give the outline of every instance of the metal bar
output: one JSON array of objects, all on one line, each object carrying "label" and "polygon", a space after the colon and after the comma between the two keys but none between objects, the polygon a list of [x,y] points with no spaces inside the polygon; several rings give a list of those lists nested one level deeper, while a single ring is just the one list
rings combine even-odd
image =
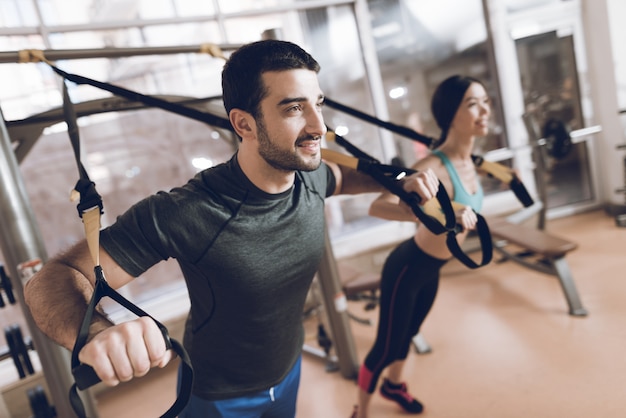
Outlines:
[{"label": "metal bar", "polygon": [[[45,32],[49,34],[54,33],[88,32],[119,30],[126,30],[130,27],[138,27],[143,28],[157,26],[196,23],[203,23],[231,19],[254,17],[296,11],[314,9],[352,4],[356,0],[309,0],[305,2],[298,2],[271,7],[257,8],[233,12],[221,12],[217,7],[215,13],[208,15],[177,17],[153,19],[136,19],[112,21],[92,21],[87,23],[63,25],[46,25]],[[11,36],[15,35],[26,36],[36,34],[42,34],[42,25],[34,26],[6,27],[0,28],[0,36]]]},{"label": "metal bar", "polygon": [[[186,53],[200,53],[204,51],[204,47],[210,43],[197,45],[181,46],[147,47],[127,48],[108,48],[86,49],[78,49],[42,50],[45,58],[51,61],[78,59],[107,58],[113,58],[134,56],[159,55]],[[29,50],[21,50],[19,51],[10,51],[0,52],[0,63],[24,63],[23,55]],[[239,44],[216,44],[223,51],[230,51],[238,49],[241,45]]]},{"label": "metal bar", "polygon": [[583,306],[581,301],[568,264],[564,257],[561,257],[551,260],[551,262],[555,270],[555,274],[558,278],[567,301],[569,309],[569,314],[573,316],[585,316],[589,313]]},{"label": "metal bar", "polygon": [[[380,119],[389,120],[389,113],[386,100],[386,96],[379,63],[371,27],[370,20],[369,7],[366,0],[356,0],[354,7],[354,12],[356,20],[364,66],[372,100],[375,115]],[[398,151],[390,131],[379,127],[380,141],[383,161],[389,163],[394,157],[398,156]]]},{"label": "metal bar", "polygon": [[355,379],[358,375],[359,364],[354,341],[349,322],[347,311],[347,302],[342,291],[335,259],[332,248],[327,229],[326,230],[326,240],[325,251],[318,272],[318,277],[322,292],[326,312],[329,323],[338,360],[339,369],[343,377],[350,379]]},{"label": "metal bar", "polygon": [[[17,266],[23,263],[38,259],[45,260],[47,256],[43,240],[37,227],[37,223],[29,201],[27,193],[0,108],[0,244],[6,267],[9,271],[15,293],[41,362],[42,367],[58,416],[63,417],[74,416],[68,397],[68,393],[73,381],[70,371],[69,352],[46,337],[37,327],[24,301],[23,286],[24,280]],[[95,411],[87,391],[85,404],[87,411]],[[90,417],[97,417],[96,413],[90,413]]]}]

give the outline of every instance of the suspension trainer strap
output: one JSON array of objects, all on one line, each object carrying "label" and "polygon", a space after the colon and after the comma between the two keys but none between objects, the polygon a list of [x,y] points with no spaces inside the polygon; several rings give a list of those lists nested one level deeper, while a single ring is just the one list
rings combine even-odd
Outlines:
[{"label": "suspension trainer strap", "polygon": [[[478,264],[462,250],[456,238],[457,234],[462,232],[461,226],[456,223],[454,208],[455,202],[451,202],[444,186],[440,183],[435,199],[431,199],[420,207],[420,198],[414,193],[406,192],[402,186],[400,179],[416,171],[394,166],[384,165],[372,159],[363,159],[350,156],[327,149],[322,149],[322,157],[326,160],[366,173],[372,177],[388,190],[397,196],[407,204],[422,224],[436,235],[446,234],[446,244],[451,253],[466,266],[473,269],[486,265],[492,260],[493,248],[490,231],[487,222],[480,214],[476,213],[478,221],[476,227],[482,251],[482,259]],[[341,141],[347,141],[343,137]],[[457,208],[461,207],[457,202]]]},{"label": "suspension trainer strap", "polygon": [[525,186],[514,171],[502,164],[485,160],[482,156],[472,155],[472,159],[476,167],[486,172],[490,176],[499,180],[510,187],[511,190],[524,207],[529,207],[533,205],[534,201]]},{"label": "suspension trainer strap", "polygon": [[363,112],[325,97],[324,100],[324,104],[332,108],[339,110],[352,116],[406,137],[415,141],[422,143],[428,147],[432,146],[436,139],[424,135],[410,128],[395,124],[391,122],[385,121]]},{"label": "suspension trainer strap", "polygon": [[97,88],[108,91],[114,95],[155,107],[211,125],[220,128],[232,131],[233,129],[228,119],[192,108],[173,102],[168,101],[157,97],[145,95],[125,88],[108,83],[102,82],[78,75],[68,73],[49,63],[47,64],[59,75],[65,79],[73,82],[77,84],[90,85]]},{"label": "suspension trainer strap", "polygon": [[[493,244],[489,227],[485,218],[480,214],[474,211],[477,218],[476,229],[480,245],[482,256],[481,261],[477,263],[467,253],[463,251],[456,237],[458,233],[462,232],[461,226],[457,225],[455,229],[446,231],[446,244],[451,253],[461,262],[466,266],[473,269],[481,267],[490,263],[493,256]],[[424,204],[426,212],[439,219],[440,223],[444,221],[441,209],[439,207],[437,202],[431,199]],[[453,201],[452,206],[454,210],[464,209],[464,205]]]},{"label": "suspension trainer strap", "polygon": [[373,159],[357,158],[327,149],[322,149],[322,158],[328,161],[366,173],[384,187],[407,203],[420,222],[434,234],[439,235],[455,228],[456,224],[455,215],[448,194],[440,182],[436,196],[438,212],[428,211],[419,205],[421,198],[415,193],[407,192],[402,186],[401,178],[416,171],[404,169],[400,167],[382,164]]},{"label": "suspension trainer strap", "polygon": [[[481,156],[472,155],[472,159],[476,167],[484,171],[490,176],[496,178],[509,186],[518,200],[526,207],[532,206],[534,202],[526,188],[514,171],[502,164],[494,162],[487,161]],[[435,139],[422,134],[410,128],[385,121],[338,102],[332,100],[326,97],[324,100],[325,105],[336,109],[358,118],[425,145],[430,148],[435,143]]]},{"label": "suspension trainer strap", "polygon": [[99,301],[104,297],[109,297],[138,316],[147,316],[154,320],[161,331],[168,349],[172,349],[181,358],[182,370],[181,386],[176,401],[162,417],[167,418],[175,418],[187,404],[190,397],[193,381],[193,371],[190,360],[183,346],[175,340],[170,338],[166,328],[160,323],[109,286],[99,263],[99,241],[100,221],[103,210],[102,199],[95,189],[95,185],[89,178],[80,158],[80,142],[76,114],[68,93],[67,81],[63,80],[63,102],[64,113],[79,173],[79,178],[71,197],[80,199],[77,207],[79,215],[82,219],[90,254],[94,263],[95,283],[92,296],[80,328],[72,351],[71,366],[75,382],[70,389],[69,397],[72,407],[79,418],[86,418],[86,412],[78,391],[86,389],[101,381],[91,366],[79,362],[78,354],[87,342],[90,324]]}]

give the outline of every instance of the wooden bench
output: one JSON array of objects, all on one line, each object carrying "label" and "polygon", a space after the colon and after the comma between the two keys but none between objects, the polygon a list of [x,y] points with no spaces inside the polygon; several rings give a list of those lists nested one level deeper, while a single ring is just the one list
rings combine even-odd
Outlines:
[{"label": "wooden bench", "polygon": [[[493,240],[495,250],[502,254],[503,258],[500,262],[510,259],[524,266],[543,273],[555,276],[558,278],[569,307],[569,314],[575,316],[587,316],[587,311],[582,305],[572,275],[565,257],[570,252],[578,248],[577,244],[542,230],[510,222],[504,218],[489,218],[487,220]],[[525,249],[523,253],[516,253],[506,249],[509,244]],[[539,256],[538,260],[535,256]]]}]

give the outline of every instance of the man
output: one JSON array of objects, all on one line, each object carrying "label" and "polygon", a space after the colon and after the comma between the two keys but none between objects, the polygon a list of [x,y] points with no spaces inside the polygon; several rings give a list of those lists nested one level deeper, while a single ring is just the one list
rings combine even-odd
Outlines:
[{"label": "man", "polygon": [[[224,104],[231,123],[241,141],[239,149],[229,161],[199,173],[184,186],[143,199],[118,218],[115,224],[101,231],[100,263],[112,288],[120,288],[158,262],[172,257],[177,259],[187,283],[191,304],[183,342],[194,366],[193,396],[181,417],[294,417],[303,337],[301,318],[304,300],[323,253],[324,239],[324,198],[334,194],[381,191],[380,186],[359,172],[320,162],[321,139],[326,131],[322,113],[324,97],[318,83],[319,65],[308,53],[290,42],[270,40],[249,44],[234,52],[223,68],[222,81]],[[93,264],[84,241],[51,260],[25,285],[25,297],[39,328],[58,343],[71,350],[87,303],[93,291]],[[173,355],[166,349],[161,333],[153,321],[146,317],[115,325],[100,315],[91,323],[89,343],[80,351],[79,360],[92,366],[105,384],[112,386],[146,374],[151,367],[167,365]],[[429,171],[410,176],[403,185],[426,201],[436,194],[439,180]]]}]

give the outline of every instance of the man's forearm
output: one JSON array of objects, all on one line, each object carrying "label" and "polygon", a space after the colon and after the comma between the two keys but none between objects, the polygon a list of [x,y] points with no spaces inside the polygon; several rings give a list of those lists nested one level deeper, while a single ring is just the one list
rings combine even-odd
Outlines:
[{"label": "man's forearm", "polygon": [[367,174],[344,166],[339,166],[342,173],[342,185],[340,193],[343,194],[348,194],[371,193],[381,192],[385,190],[383,186],[373,178]]},{"label": "man's forearm", "polygon": [[[25,301],[30,310],[36,325],[41,331],[58,344],[71,350],[73,347],[89,301],[93,292],[93,285],[83,274],[58,261],[52,261],[47,264],[27,282],[24,288]],[[103,314],[97,313],[90,329],[90,336],[111,325]]]}]

